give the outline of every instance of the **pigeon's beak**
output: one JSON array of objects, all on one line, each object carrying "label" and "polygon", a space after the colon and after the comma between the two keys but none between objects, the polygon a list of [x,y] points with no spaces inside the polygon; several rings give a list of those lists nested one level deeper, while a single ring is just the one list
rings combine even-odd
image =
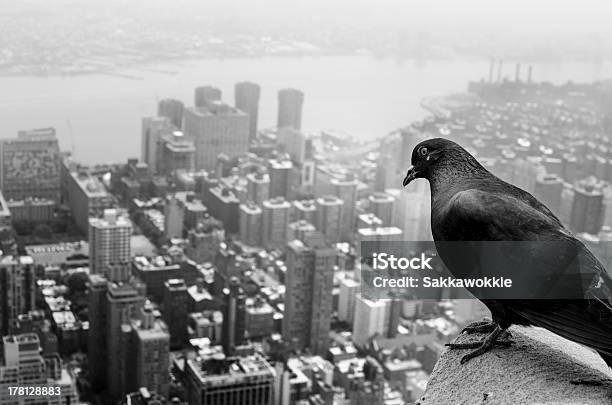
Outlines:
[{"label": "pigeon's beak", "polygon": [[406,176],[403,181],[403,186],[405,187],[416,178],[417,174],[417,172],[414,167],[411,167],[408,171]]}]

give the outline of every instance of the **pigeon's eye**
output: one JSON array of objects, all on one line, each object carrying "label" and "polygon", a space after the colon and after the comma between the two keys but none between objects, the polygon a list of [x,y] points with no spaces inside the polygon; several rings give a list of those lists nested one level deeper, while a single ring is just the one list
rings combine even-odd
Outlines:
[{"label": "pigeon's eye", "polygon": [[428,153],[428,148],[426,147],[420,147],[418,151],[419,156],[423,157],[427,155]]}]

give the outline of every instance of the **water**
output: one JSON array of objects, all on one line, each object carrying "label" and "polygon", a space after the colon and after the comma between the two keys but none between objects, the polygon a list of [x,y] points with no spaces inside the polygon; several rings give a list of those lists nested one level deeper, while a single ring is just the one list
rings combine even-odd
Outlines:
[{"label": "water", "polygon": [[[259,122],[261,127],[273,126],[276,121],[277,91],[287,86],[304,90],[303,130],[310,131],[333,128],[343,130],[362,140],[378,137],[428,115],[418,104],[423,97],[436,96],[465,91],[468,80],[477,80],[488,75],[488,61],[441,61],[422,63],[375,58],[363,55],[349,56],[201,60],[128,69],[121,72],[138,79],[99,74],[65,77],[0,77],[0,137],[13,137],[19,129],[52,126],[56,127],[62,150],[72,150],[77,159],[84,163],[118,162],[130,157],[139,157],[141,117],[155,114],[157,99],[178,98],[192,106],[194,87],[208,83],[222,89],[224,100],[233,104],[233,84],[245,80],[254,81],[262,87]],[[587,63],[545,64],[539,63],[533,66],[533,79],[561,83],[569,80],[584,82],[612,76],[612,64],[595,65]],[[505,76],[514,76],[514,67],[507,62]]]}]

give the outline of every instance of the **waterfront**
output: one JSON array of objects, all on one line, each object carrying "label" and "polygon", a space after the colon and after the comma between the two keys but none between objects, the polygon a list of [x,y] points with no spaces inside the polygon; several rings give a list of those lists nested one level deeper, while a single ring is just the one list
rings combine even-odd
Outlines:
[{"label": "waterfront", "polygon": [[[297,87],[305,93],[303,128],[306,132],[330,128],[342,130],[362,140],[376,138],[429,114],[419,106],[421,98],[465,91],[467,82],[488,75],[489,61],[440,61],[420,63],[390,59],[378,59],[365,55],[329,57],[270,57],[245,59],[203,60],[126,69],[122,76],[94,75],[55,77],[0,77],[0,138],[13,137],[19,129],[50,126],[56,127],[62,149],[74,151],[77,159],[85,163],[117,162],[140,154],[140,117],[155,114],[157,100],[164,98],[179,98],[189,105],[193,104],[193,89],[199,85],[209,84],[220,88],[226,101],[233,104],[233,84],[245,80],[257,82],[263,88],[260,103],[260,127],[272,126],[276,123],[277,91],[285,87]],[[612,64],[607,63],[597,66],[587,63],[535,63],[533,69],[533,79],[562,83],[570,79],[577,82],[590,81],[612,76]],[[511,79],[514,75],[514,64],[507,61],[503,75]]]}]

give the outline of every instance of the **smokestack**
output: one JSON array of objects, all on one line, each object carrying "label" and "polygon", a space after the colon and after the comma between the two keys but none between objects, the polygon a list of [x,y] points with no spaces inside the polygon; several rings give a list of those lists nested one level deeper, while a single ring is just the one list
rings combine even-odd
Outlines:
[{"label": "smokestack", "polygon": [[497,81],[497,82],[501,82],[502,80],[502,74],[503,60],[500,59],[498,63]]},{"label": "smokestack", "polygon": [[495,60],[494,58],[491,58],[490,63],[488,81],[490,83],[494,82],[493,81],[494,70]]},{"label": "smokestack", "polygon": [[529,65],[528,67],[527,82],[530,83],[532,82],[532,65]]},{"label": "smokestack", "polygon": [[515,82],[518,83],[520,82],[520,73],[521,67],[520,63],[518,63],[516,64],[515,77]]}]

